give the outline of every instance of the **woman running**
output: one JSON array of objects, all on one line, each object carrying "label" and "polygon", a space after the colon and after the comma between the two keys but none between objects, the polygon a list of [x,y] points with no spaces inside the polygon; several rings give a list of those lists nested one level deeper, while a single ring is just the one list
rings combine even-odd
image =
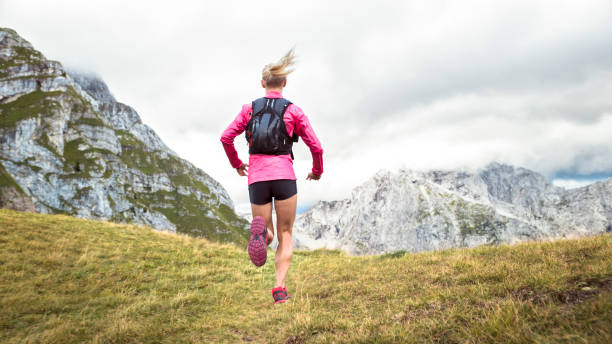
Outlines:
[{"label": "woman running", "polygon": [[[275,303],[285,302],[289,297],[285,284],[292,257],[292,228],[296,216],[297,196],[296,177],[293,168],[292,145],[300,136],[309,147],[314,161],[312,171],[308,173],[307,180],[319,180],[323,172],[322,154],[323,150],[306,116],[300,108],[282,97],[282,92],[287,83],[286,76],[294,70],[287,69],[294,64],[295,57],[292,48],[281,60],[276,63],[266,65],[263,70],[261,84],[266,91],[265,96],[243,106],[239,114],[222,134],[221,141],[230,162],[240,176],[248,176],[248,186],[253,218],[251,225],[251,235],[248,247],[249,258],[257,266],[262,266],[267,260],[267,247],[272,241],[274,234],[274,226],[272,219],[273,201],[277,219],[276,228],[278,239],[278,245],[275,258],[276,272],[276,280],[272,293]],[[245,164],[239,158],[233,144],[234,138],[245,131],[249,149],[249,163]]]}]

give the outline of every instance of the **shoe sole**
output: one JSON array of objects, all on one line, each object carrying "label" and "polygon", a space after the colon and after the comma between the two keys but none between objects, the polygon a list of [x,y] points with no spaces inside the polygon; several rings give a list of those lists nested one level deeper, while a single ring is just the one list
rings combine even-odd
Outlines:
[{"label": "shoe sole", "polygon": [[266,222],[264,218],[260,216],[257,216],[252,219],[250,231],[251,235],[248,246],[248,253],[251,260],[254,265],[259,266],[264,265],[267,259],[267,254],[266,235],[267,233]]}]

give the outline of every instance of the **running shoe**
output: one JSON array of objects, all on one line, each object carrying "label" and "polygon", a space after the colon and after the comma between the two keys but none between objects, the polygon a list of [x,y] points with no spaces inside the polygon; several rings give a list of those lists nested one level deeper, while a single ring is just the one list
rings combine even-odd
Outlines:
[{"label": "running shoe", "polygon": [[289,296],[285,287],[280,286],[272,289],[272,294],[274,301],[275,304],[283,303],[287,301],[289,298]]},{"label": "running shoe", "polygon": [[251,235],[248,246],[248,253],[251,260],[253,264],[257,266],[261,266],[265,264],[267,257],[267,239],[268,233],[265,219],[260,216],[255,216],[252,221],[250,229]]}]

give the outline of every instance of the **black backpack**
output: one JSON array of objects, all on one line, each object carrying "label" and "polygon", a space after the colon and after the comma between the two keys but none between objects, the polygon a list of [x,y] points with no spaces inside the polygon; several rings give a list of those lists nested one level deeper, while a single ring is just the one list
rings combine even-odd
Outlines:
[{"label": "black backpack", "polygon": [[252,102],[252,115],[245,129],[245,134],[249,147],[249,154],[258,154],[279,155],[290,154],[293,160],[292,146],[293,142],[298,142],[299,137],[295,132],[291,138],[288,134],[283,118],[285,112],[291,102],[283,98],[259,98]]}]

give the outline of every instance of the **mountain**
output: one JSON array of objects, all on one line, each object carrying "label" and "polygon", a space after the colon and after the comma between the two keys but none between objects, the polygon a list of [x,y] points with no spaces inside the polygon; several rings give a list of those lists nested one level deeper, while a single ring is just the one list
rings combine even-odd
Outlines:
[{"label": "mountain", "polygon": [[103,81],[95,76],[67,71],[59,62],[48,60],[28,42],[11,29],[0,28],[0,207],[44,213],[67,214],[85,218],[147,224],[157,229],[170,230],[220,241],[244,242],[248,234],[246,221],[235,214],[232,201],[222,186],[203,171],[180,157],[166,146],[153,130],[142,122],[137,112],[129,106],[116,101]]},{"label": "mountain", "polygon": [[591,235],[612,231],[612,179],[576,189],[568,190],[554,186],[542,175],[529,170],[498,163],[492,163],[477,171],[425,171],[401,170],[396,173],[382,171],[366,182],[353,190],[350,198],[331,202],[321,201],[306,212],[297,216],[294,227],[295,245],[299,248],[337,248],[356,254],[372,254],[402,250],[413,252],[459,247],[472,247],[485,244],[497,244]]}]

